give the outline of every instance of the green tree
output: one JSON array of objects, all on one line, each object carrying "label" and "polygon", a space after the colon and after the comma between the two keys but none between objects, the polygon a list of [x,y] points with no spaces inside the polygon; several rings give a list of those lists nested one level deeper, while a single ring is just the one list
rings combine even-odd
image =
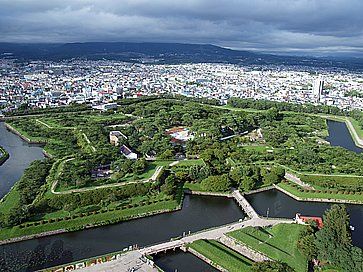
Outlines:
[{"label": "green tree", "polygon": [[264,184],[269,185],[279,183],[281,180],[275,173],[269,172],[265,174],[264,179]]},{"label": "green tree", "polygon": [[146,170],[147,166],[147,160],[146,162],[145,158],[139,158],[141,159],[137,159],[134,163],[132,167],[133,167],[133,172],[137,174],[141,174],[142,173]]},{"label": "green tree", "polygon": [[243,168],[242,166],[240,166],[233,168],[230,172],[230,177],[235,184],[239,184],[240,183],[243,176],[244,175]]},{"label": "green tree", "polygon": [[251,271],[254,272],[294,272],[294,269],[293,269],[285,263],[277,261],[265,261],[261,262],[256,262],[252,264]]},{"label": "green tree", "polygon": [[297,242],[297,246],[300,252],[308,258],[308,260],[311,260],[316,258],[318,254],[318,252],[317,248],[315,244],[316,237],[315,236],[314,230],[312,227],[308,226],[305,230],[301,231],[299,238]]},{"label": "green tree", "polygon": [[170,174],[165,180],[164,184],[160,187],[161,191],[168,195],[173,195],[175,192],[177,187],[176,184],[177,181],[175,176],[174,174]]},{"label": "green tree", "polygon": [[285,169],[283,167],[277,166],[273,166],[275,167],[272,167],[270,172],[274,174],[281,180],[284,178],[285,174]]},{"label": "green tree", "polygon": [[244,176],[241,180],[239,187],[240,190],[246,192],[251,190],[255,188],[256,184],[256,182],[254,178],[249,176]]},{"label": "green tree", "polygon": [[211,191],[224,192],[229,190],[231,186],[231,184],[229,178],[227,174],[222,174],[224,175],[216,176],[210,176],[202,181],[201,184],[201,185],[204,190]]},{"label": "green tree", "polygon": [[[349,216],[344,205],[334,205],[324,214],[324,227],[316,233],[316,246],[319,253],[318,257],[323,260],[325,260],[336,266],[341,268],[345,271],[359,271],[357,269],[362,267],[363,257],[362,251],[353,246],[351,236],[349,224]],[[354,251],[354,255],[350,253]]]}]

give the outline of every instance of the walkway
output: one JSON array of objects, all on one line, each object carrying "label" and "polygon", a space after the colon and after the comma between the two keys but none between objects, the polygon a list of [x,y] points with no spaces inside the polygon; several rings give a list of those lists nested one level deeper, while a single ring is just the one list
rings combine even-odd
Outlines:
[{"label": "walkway", "polygon": [[301,181],[301,179],[297,176],[291,173],[286,172],[285,174],[285,178],[290,181],[297,184],[302,187],[308,189],[314,190],[314,188],[310,185]]},{"label": "walkway", "polygon": [[250,204],[241,193],[237,190],[233,190],[232,195],[243,209],[248,216],[249,217],[253,219],[255,218],[259,218],[259,216],[252,206]]},{"label": "walkway", "polygon": [[133,251],[122,254],[118,260],[116,260],[107,262],[90,267],[80,269],[77,271],[99,272],[103,271],[112,272],[121,272],[119,271],[128,272],[134,271],[143,272],[158,272],[157,268],[152,267],[152,265],[146,262],[151,262],[145,258],[137,251]]}]

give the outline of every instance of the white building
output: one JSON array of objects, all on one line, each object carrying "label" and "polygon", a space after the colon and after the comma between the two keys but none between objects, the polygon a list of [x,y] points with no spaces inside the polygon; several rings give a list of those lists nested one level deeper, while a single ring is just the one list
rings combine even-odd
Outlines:
[{"label": "white building", "polygon": [[127,158],[132,160],[136,160],[138,157],[136,153],[132,152],[130,148],[129,149],[126,145],[122,145],[120,149],[120,152]]},{"label": "white building", "polygon": [[320,76],[319,78],[314,80],[313,85],[313,93],[317,100],[319,102],[323,93],[324,82]]}]

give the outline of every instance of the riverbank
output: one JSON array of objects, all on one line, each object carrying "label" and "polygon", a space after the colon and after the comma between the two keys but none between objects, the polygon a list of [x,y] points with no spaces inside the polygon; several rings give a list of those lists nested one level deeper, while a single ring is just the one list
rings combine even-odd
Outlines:
[{"label": "riverbank", "polygon": [[21,133],[13,127],[7,123],[4,123],[5,127],[11,132],[15,134],[21,138],[23,140],[29,144],[37,144],[42,145],[47,144],[43,141],[39,141],[33,140],[25,136],[24,133]]},{"label": "riverbank", "polygon": [[[19,132],[19,131],[7,123],[4,123],[5,126],[7,130],[8,130],[19,137],[27,143],[29,144],[40,145],[43,147],[47,143],[43,141],[39,141],[31,139],[28,137],[24,135],[24,133]],[[50,158],[54,158],[54,156],[48,152],[43,148],[42,151],[45,157]],[[1,162],[0,164],[1,166]]]},{"label": "riverbank", "polygon": [[[151,210],[146,207],[139,207],[121,211],[120,214],[113,212],[92,214],[92,215],[74,219],[70,218],[67,220],[63,220],[60,222],[47,223],[44,225],[40,225],[22,228],[18,226],[11,229],[3,229],[0,232],[0,245],[2,245],[29,240],[36,238],[50,236],[56,234],[80,231],[92,228],[95,228],[107,225],[117,224],[123,222],[144,218],[160,214],[173,212],[181,209],[181,205],[177,205],[169,208],[160,209],[160,205],[157,205],[156,210]],[[141,212],[146,209],[147,211]]]},{"label": "riverbank", "polygon": [[362,148],[363,148],[363,132],[361,132],[357,126],[359,125],[357,124],[353,124],[353,123],[355,120],[349,117],[339,116],[318,114],[316,115],[326,119],[345,123],[353,140],[357,147]]}]

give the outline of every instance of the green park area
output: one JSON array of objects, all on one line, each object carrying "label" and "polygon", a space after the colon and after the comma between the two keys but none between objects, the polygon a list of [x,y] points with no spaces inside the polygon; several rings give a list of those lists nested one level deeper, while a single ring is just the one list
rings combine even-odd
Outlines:
[{"label": "green park area", "polygon": [[213,240],[198,240],[188,245],[191,249],[196,251],[203,256],[208,259],[212,261],[212,264],[221,266],[228,271],[235,272],[246,272],[251,271],[251,266],[253,262],[242,255],[234,251],[217,241]]},{"label": "green park area", "polygon": [[240,242],[257,251],[262,253],[272,259],[286,263],[297,272],[303,272],[307,271],[307,258],[297,249],[297,242],[301,231],[306,227],[301,225],[291,224],[279,224],[270,228],[257,228],[249,227],[227,234],[239,242]]},{"label": "green park area", "polygon": [[302,200],[306,200],[306,201],[315,199],[322,200],[338,200],[345,201],[348,203],[362,203],[363,199],[363,195],[362,192],[347,191],[343,190],[337,190],[327,189],[321,190],[305,189],[298,185],[294,183],[290,182],[280,182],[277,186],[287,192],[292,194]]},{"label": "green park area", "polygon": [[[28,115],[7,120],[7,124],[32,141],[43,143],[45,151],[52,157],[32,163],[10,192],[0,203],[1,239],[58,229],[74,230],[97,225],[114,223],[136,216],[177,209],[181,204],[182,189],[217,192],[229,192],[232,186],[244,192],[280,183],[296,195],[303,193],[287,184],[282,184],[286,169],[307,173],[347,176],[352,175],[363,176],[363,156],[345,149],[331,146],[321,141],[327,130],[326,120],[319,116],[290,113],[302,111],[301,105],[294,108],[283,108],[277,104],[272,107],[258,104],[263,102],[249,102],[239,107],[256,110],[230,110],[239,106],[236,102],[245,100],[232,100],[227,107],[218,107],[193,101],[173,99],[155,99],[148,101],[142,100],[120,100],[118,110],[105,112],[93,111],[64,112],[59,109],[48,110],[34,116]],[[337,190],[328,197],[342,199],[338,195],[351,196],[360,201],[363,197],[361,183],[347,178],[323,179],[310,176],[303,180],[321,190]],[[117,145],[109,140],[111,131],[118,131]],[[124,150],[132,152],[137,158],[130,159]]]}]

